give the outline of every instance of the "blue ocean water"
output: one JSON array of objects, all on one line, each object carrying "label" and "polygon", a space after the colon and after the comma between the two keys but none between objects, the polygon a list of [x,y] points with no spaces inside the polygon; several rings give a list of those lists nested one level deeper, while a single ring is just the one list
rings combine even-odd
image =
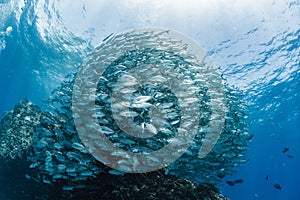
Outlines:
[{"label": "blue ocean water", "polygon": [[[300,87],[300,1],[295,0],[279,1],[216,1],[188,1],[184,3],[167,1],[113,1],[95,1],[89,2],[55,1],[29,0],[25,1],[11,0],[0,1],[0,95],[0,116],[2,117],[5,111],[11,110],[15,104],[24,97],[43,107],[43,100],[49,97],[54,89],[63,81],[65,76],[76,70],[80,65],[89,51],[111,33],[118,33],[129,29],[147,27],[163,27],[178,31],[189,36],[207,50],[229,84],[244,92],[244,99],[249,107],[247,120],[249,127],[249,132],[254,135],[247,154],[248,162],[241,167],[237,168],[237,173],[230,177],[225,177],[223,184],[219,186],[222,192],[232,199],[300,199],[297,174],[300,167],[300,149],[299,145],[300,137],[300,99],[299,95]],[[233,186],[226,184],[226,180],[230,180],[243,179],[244,183]],[[281,152],[284,147],[289,147],[288,153]],[[281,190],[275,188],[273,184],[281,184]]]}]

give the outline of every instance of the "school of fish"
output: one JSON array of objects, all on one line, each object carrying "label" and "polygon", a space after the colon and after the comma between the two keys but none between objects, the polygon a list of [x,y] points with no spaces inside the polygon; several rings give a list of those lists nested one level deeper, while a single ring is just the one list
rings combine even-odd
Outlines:
[{"label": "school of fish", "polygon": [[[235,88],[223,83],[225,101],[212,101],[207,87],[219,87],[219,82],[215,81],[216,75],[213,70],[207,69],[200,71],[195,66],[199,65],[199,61],[185,49],[187,45],[178,40],[172,40],[164,36],[164,32],[149,32],[141,34],[130,32],[109,37],[87,57],[91,58],[83,65],[88,67],[102,59],[101,54],[110,55],[106,64],[104,72],[100,74],[95,96],[95,116],[104,133],[114,145],[124,150],[135,153],[144,153],[156,151],[172,142],[180,145],[184,140],[175,138],[179,128],[185,129],[189,127],[188,123],[182,123],[181,110],[188,109],[190,105],[197,105],[199,109],[199,116],[192,116],[198,119],[198,130],[190,146],[179,159],[164,168],[165,172],[201,183],[217,184],[226,176],[233,173],[236,167],[247,161],[245,154],[248,144],[252,137],[248,134],[246,120],[246,104],[242,100],[242,93]],[[102,173],[110,173],[123,176],[124,172],[108,168],[93,157],[81,141],[76,129],[72,109],[72,94],[76,73],[68,76],[65,80],[52,94],[47,102],[49,109],[42,112],[39,123],[34,125],[36,130],[31,132],[30,143],[32,148],[28,157],[31,163],[30,168],[38,169],[39,173],[37,178],[48,185],[65,179],[65,190],[84,187],[84,180],[95,178]],[[177,96],[167,87],[160,83],[171,80],[166,78],[164,74],[153,76],[153,70],[143,70],[143,76],[148,77],[158,84],[141,84],[133,90],[134,86],[140,82],[127,71],[150,64],[159,64],[168,73],[175,71],[185,77],[190,78],[185,82],[176,86],[180,89],[193,88],[196,92],[196,97],[185,96],[188,92],[182,93],[185,103],[180,103]],[[126,81],[121,86],[125,98],[121,101],[114,104],[115,108],[120,108],[117,116],[129,118],[137,125],[144,128],[153,137],[139,138],[126,133],[119,127],[112,113],[111,106],[112,102],[111,95],[121,77],[126,77]],[[225,111],[212,108],[215,106],[222,108],[226,108],[224,124],[220,137],[210,152],[203,158],[198,157],[199,151],[205,140],[210,140],[204,136],[214,128],[210,122],[218,119],[219,114]],[[155,109],[164,114],[164,120],[155,121]],[[144,43],[146,39],[147,43],[146,48],[133,50],[137,42]],[[95,140],[99,139],[99,135],[90,132],[88,136]],[[132,46],[121,46],[123,40],[132,42]],[[121,49],[122,55],[114,54],[115,47]],[[120,158],[127,155],[119,154]],[[115,155],[119,152],[110,152]],[[186,129],[187,135],[190,129]],[[158,158],[152,157],[153,161]],[[210,85],[206,84],[208,79]],[[24,120],[31,120],[31,117]],[[130,109],[120,109],[125,107]],[[21,133],[18,137],[23,137]],[[82,105],[86,104],[83,100]],[[134,130],[134,126],[130,128]]]}]

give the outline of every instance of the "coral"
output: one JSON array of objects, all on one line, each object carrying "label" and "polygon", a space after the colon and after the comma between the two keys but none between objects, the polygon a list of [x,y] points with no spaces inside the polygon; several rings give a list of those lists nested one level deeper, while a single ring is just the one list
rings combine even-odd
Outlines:
[{"label": "coral", "polygon": [[39,124],[40,120],[41,112],[40,108],[27,100],[23,100],[16,104],[13,111],[6,112],[3,118],[0,123],[0,156],[5,159],[8,160],[19,158],[21,158],[27,153],[30,148],[32,144],[33,133],[35,132],[35,127]]}]

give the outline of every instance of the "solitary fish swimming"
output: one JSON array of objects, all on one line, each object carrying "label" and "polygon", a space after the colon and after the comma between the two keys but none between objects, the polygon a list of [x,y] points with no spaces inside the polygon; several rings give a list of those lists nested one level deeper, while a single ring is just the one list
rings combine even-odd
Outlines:
[{"label": "solitary fish swimming", "polygon": [[283,188],[278,184],[277,183],[273,185],[276,189],[281,190]]},{"label": "solitary fish swimming", "polygon": [[285,153],[290,150],[289,149],[288,147],[284,147],[282,150],[282,153]]},{"label": "solitary fish swimming", "polygon": [[234,186],[235,184],[235,182],[231,181],[226,181],[229,186]]},{"label": "solitary fish swimming", "polygon": [[293,158],[295,156],[291,155],[287,155],[289,159],[290,158]]},{"label": "solitary fish swimming", "polygon": [[240,184],[244,182],[244,180],[242,179],[238,179],[233,182],[235,183],[239,183]]}]

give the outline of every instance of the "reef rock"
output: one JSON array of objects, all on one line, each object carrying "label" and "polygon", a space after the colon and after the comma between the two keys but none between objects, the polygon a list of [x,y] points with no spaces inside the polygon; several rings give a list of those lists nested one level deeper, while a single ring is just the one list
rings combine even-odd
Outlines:
[{"label": "reef rock", "polygon": [[22,158],[28,151],[32,144],[33,135],[35,131],[35,127],[39,124],[41,115],[41,111],[39,106],[35,105],[31,102],[27,100],[22,100],[17,104],[15,106],[13,111],[6,112],[4,116],[0,122],[0,156],[6,160],[9,160],[18,158]]}]

